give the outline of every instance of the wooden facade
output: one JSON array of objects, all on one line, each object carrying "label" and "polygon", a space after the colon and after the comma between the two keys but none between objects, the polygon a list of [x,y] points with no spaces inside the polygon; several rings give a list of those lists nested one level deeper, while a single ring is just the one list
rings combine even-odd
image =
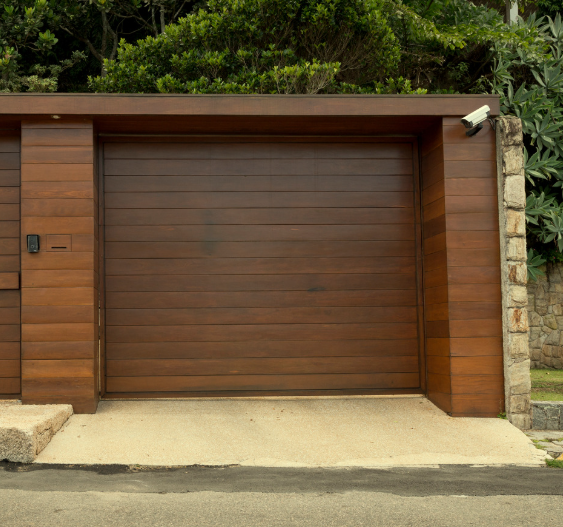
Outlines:
[{"label": "wooden facade", "polygon": [[[477,136],[468,139],[459,118],[487,103],[498,114],[498,98],[478,96],[211,96],[1,95],[0,138],[0,398],[21,396],[24,403],[72,403],[76,412],[95,412],[99,397],[130,397],[281,394],[425,393],[439,407],[455,416],[496,416],[503,408],[503,382],[499,244],[494,133],[487,124]],[[27,234],[40,235],[40,253],[27,253]]]}]

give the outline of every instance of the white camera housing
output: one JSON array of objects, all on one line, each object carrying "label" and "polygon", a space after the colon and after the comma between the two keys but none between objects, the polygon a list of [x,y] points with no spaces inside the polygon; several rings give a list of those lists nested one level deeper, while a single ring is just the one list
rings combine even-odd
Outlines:
[{"label": "white camera housing", "polygon": [[487,104],[461,119],[461,123],[467,128],[472,128],[479,125],[490,117],[490,108]]}]

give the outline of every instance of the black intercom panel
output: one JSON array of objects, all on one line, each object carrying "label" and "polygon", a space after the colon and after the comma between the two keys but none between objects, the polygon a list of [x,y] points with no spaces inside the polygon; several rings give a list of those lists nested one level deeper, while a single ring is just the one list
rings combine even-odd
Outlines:
[{"label": "black intercom panel", "polygon": [[27,249],[29,253],[35,253],[39,252],[40,248],[39,235],[33,234],[31,235],[27,235]]}]

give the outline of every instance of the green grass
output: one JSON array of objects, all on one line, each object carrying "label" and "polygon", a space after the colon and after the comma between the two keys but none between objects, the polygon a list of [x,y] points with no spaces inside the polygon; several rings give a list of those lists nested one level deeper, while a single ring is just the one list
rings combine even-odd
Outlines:
[{"label": "green grass", "polygon": [[554,460],[550,460],[546,459],[546,462],[547,466],[554,468],[559,468],[563,469],[563,461]]},{"label": "green grass", "polygon": [[563,401],[563,370],[532,369],[531,373],[532,391],[531,396],[532,400],[543,401]]}]

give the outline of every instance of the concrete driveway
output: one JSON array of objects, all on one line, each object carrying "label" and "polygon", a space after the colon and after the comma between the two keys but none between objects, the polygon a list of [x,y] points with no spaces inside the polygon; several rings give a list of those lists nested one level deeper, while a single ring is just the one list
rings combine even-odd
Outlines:
[{"label": "concrete driveway", "polygon": [[159,465],[231,465],[277,467],[345,467],[410,466],[450,464],[499,464],[542,465],[546,454],[534,448],[528,437],[504,419],[451,418],[423,397],[390,397],[359,396],[345,397],[163,400],[159,401],[102,401],[96,415],[73,415],[38,457],[36,463]]}]

